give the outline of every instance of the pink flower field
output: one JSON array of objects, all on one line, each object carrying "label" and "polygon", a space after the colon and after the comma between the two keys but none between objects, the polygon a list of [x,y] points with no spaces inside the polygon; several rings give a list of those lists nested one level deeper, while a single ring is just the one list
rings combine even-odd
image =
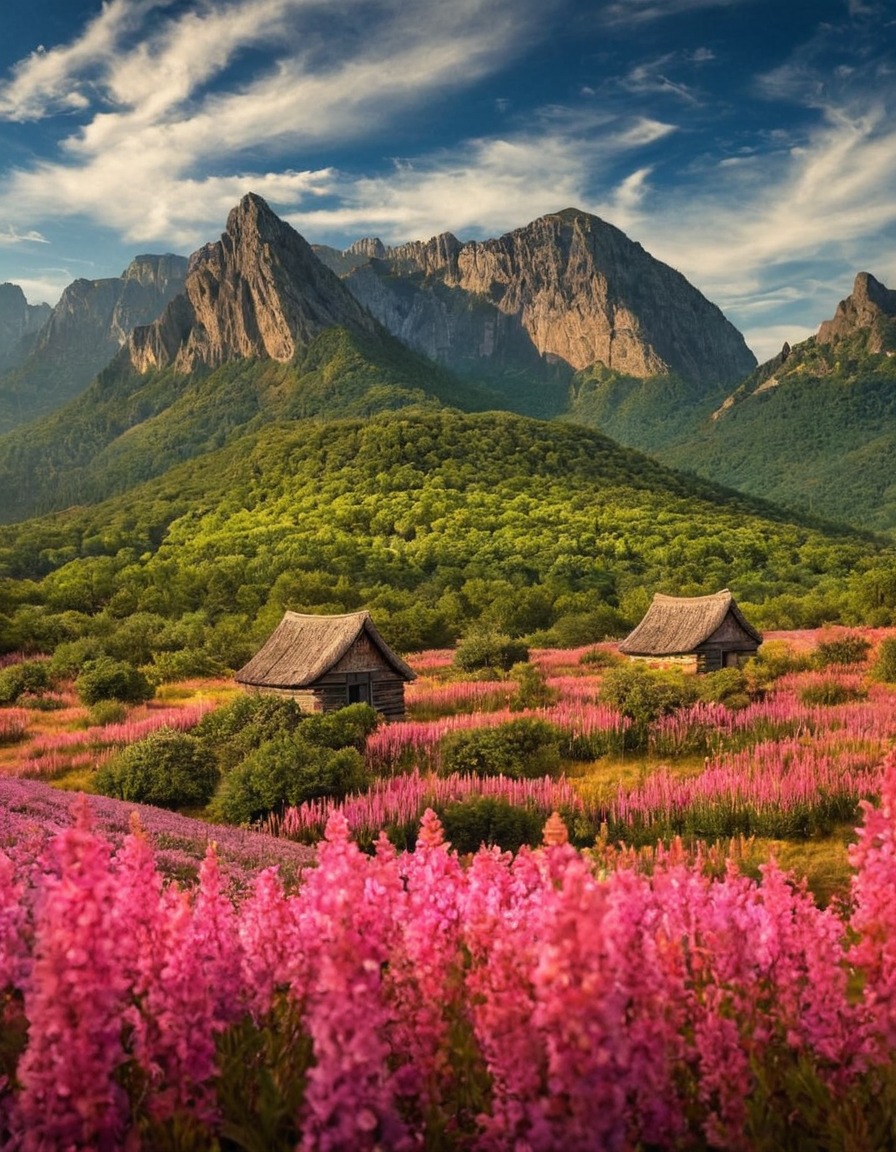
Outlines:
[{"label": "pink flower field", "polygon": [[233,896],[219,852],[208,847],[195,889],[164,882],[150,838],[138,825],[114,843],[97,827],[92,805],[76,804],[74,820],[51,835],[8,835],[0,859],[0,982],[4,1023],[0,1046],[0,1133],[5,1147],[22,1149],[216,1147],[485,1150],[785,1148],[795,1127],[808,1147],[891,1147],[891,1143],[848,1142],[858,1115],[866,1132],[890,1132],[896,1093],[896,910],[896,756],[884,764],[879,806],[864,805],[849,903],[824,911],[772,863],[757,883],[731,867],[716,879],[675,853],[656,858],[650,873],[624,868],[600,875],[567,841],[562,821],[547,821],[544,846],[510,856],[483,849],[465,864],[448,848],[433,812],[424,813],[415,850],[398,854],[385,838],[367,855],[352,842],[344,815],[332,813],[313,868],[300,885],[285,889],[276,868],[259,870],[250,889]]},{"label": "pink flower field", "polygon": [[[613,654],[589,649],[533,654],[553,695],[542,707],[519,707],[510,680],[458,679],[445,653],[426,653],[410,698],[412,719],[376,728],[364,750],[370,787],[343,800],[321,799],[273,813],[261,828],[237,829],[96,796],[80,800],[43,782],[82,772],[161,725],[192,728],[204,711],[194,703],[151,706],[116,724],[85,726],[83,710],[0,709],[0,975],[0,1148],[33,1152],[67,1149],[433,1150],[460,1152],[839,1149],[869,1152],[896,1146],[896,688],[871,677],[875,647],[888,633],[864,632],[873,646],[862,664],[808,667],[821,633],[780,638],[798,659],[745,700],[688,704],[651,722],[639,752],[630,751],[631,721],[599,699]],[[445,737],[501,731],[518,720],[555,735],[558,769],[532,778],[445,771]],[[851,836],[848,877],[823,907],[803,882],[771,860],[753,873],[744,836],[811,848]],[[543,844],[456,852],[444,834],[451,816],[477,801],[524,813],[544,829]]]}]

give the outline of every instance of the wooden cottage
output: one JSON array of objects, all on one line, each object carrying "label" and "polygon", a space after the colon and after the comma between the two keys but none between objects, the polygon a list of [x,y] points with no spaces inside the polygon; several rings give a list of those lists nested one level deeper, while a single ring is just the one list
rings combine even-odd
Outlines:
[{"label": "wooden cottage", "polygon": [[664,658],[692,656],[696,658],[698,671],[714,671],[722,668],[739,666],[756,653],[762,640],[760,633],[750,625],[737,606],[729,589],[711,595],[685,598],[656,594],[646,614],[640,623],[620,644],[619,651],[634,658]]},{"label": "wooden cottage", "polygon": [[297,700],[304,711],[328,712],[352,703],[368,703],[390,720],[404,717],[404,685],[415,678],[415,672],[388,647],[366,611],[332,616],[301,614],[287,611],[280,623],[257,654],[236,673],[236,680],[247,689],[291,696]]}]

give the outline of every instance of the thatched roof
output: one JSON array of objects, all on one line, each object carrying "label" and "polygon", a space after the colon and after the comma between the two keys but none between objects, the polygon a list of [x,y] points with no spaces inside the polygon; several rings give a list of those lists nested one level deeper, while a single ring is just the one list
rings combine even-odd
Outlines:
[{"label": "thatched roof", "polygon": [[330,616],[303,614],[287,611],[280,623],[257,654],[236,673],[236,680],[243,684],[274,688],[299,688],[311,685],[338,663],[359,637],[364,632],[399,676],[409,681],[415,679],[415,673],[387,645],[373,623],[367,611]]},{"label": "thatched roof", "polygon": [[674,597],[657,593],[642,621],[620,644],[619,651],[629,655],[679,655],[691,653],[709,639],[719,628],[730,613],[750,638],[761,644],[762,636],[745,620],[728,589],[711,595],[687,598]]}]

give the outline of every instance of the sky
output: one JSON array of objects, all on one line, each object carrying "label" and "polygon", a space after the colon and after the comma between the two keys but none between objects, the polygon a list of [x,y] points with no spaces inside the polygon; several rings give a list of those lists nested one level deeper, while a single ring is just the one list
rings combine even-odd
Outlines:
[{"label": "sky", "polygon": [[309,240],[342,248],[364,235],[395,243],[451,231],[463,241],[498,236],[549,212],[573,206],[597,214],[685,275],[741,330],[760,361],[813,333],[850,291],[858,270],[896,288],[896,6],[892,0],[104,0],[7,0],[0,24],[0,280],[21,284],[30,303],[55,302],[72,279],[118,276],[138,252],[190,252],[222,233],[228,212],[248,190],[259,193]]}]

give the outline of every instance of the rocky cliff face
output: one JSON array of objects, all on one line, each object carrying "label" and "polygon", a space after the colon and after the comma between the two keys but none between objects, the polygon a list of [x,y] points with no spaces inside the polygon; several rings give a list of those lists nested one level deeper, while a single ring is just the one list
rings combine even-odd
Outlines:
[{"label": "rocky cliff face", "polygon": [[136,326],[150,323],[158,317],[169,301],[182,291],[188,262],[180,255],[138,255],[120,277],[95,280],[78,279],[66,288],[38,341],[34,352],[59,360],[74,358],[83,364],[89,381],[115,355]]},{"label": "rocky cliff face", "polygon": [[896,291],[887,288],[868,272],[859,272],[856,277],[851,295],[840,302],[833,318],[822,323],[816,336],[816,342],[821,345],[830,344],[858,333],[867,333],[866,351],[874,354],[894,350],[896,333],[892,330],[896,312]]},{"label": "rocky cliff face", "polygon": [[250,193],[231,212],[220,241],[204,246],[191,257],[182,295],[174,300],[155,324],[133,331],[129,341],[130,360],[139,371],[172,365],[186,373],[200,366],[214,367],[237,358],[263,357],[285,362],[326,328],[342,325],[373,332],[377,325],[330,269],[324,266],[299,234],[275,215],[262,198]]},{"label": "rocky cliff face", "polygon": [[0,284],[0,371],[5,370],[23,359],[27,354],[29,338],[34,337],[52,313],[48,304],[29,305],[23,291],[19,285],[8,283]]},{"label": "rocky cliff face", "polygon": [[[493,241],[462,243],[450,233],[387,250],[347,273],[346,282],[353,293],[387,328],[421,352],[454,366],[462,359],[516,361],[525,343],[529,360],[559,361],[577,371],[599,364],[618,373],[641,378],[675,373],[700,384],[734,383],[757,364],[739,332],[679,273],[658,261],[614,227],[586,213],[571,209],[547,216]],[[375,251],[379,241],[366,241],[360,251]]]},{"label": "rocky cliff face", "polygon": [[148,324],[158,317],[168,302],[182,290],[188,262],[182,255],[138,255],[119,277],[92,280],[78,279],[66,288],[56,306],[43,315],[45,322],[28,346],[27,354],[0,382],[0,431],[55,409],[79,394],[122,348],[135,326]]}]

